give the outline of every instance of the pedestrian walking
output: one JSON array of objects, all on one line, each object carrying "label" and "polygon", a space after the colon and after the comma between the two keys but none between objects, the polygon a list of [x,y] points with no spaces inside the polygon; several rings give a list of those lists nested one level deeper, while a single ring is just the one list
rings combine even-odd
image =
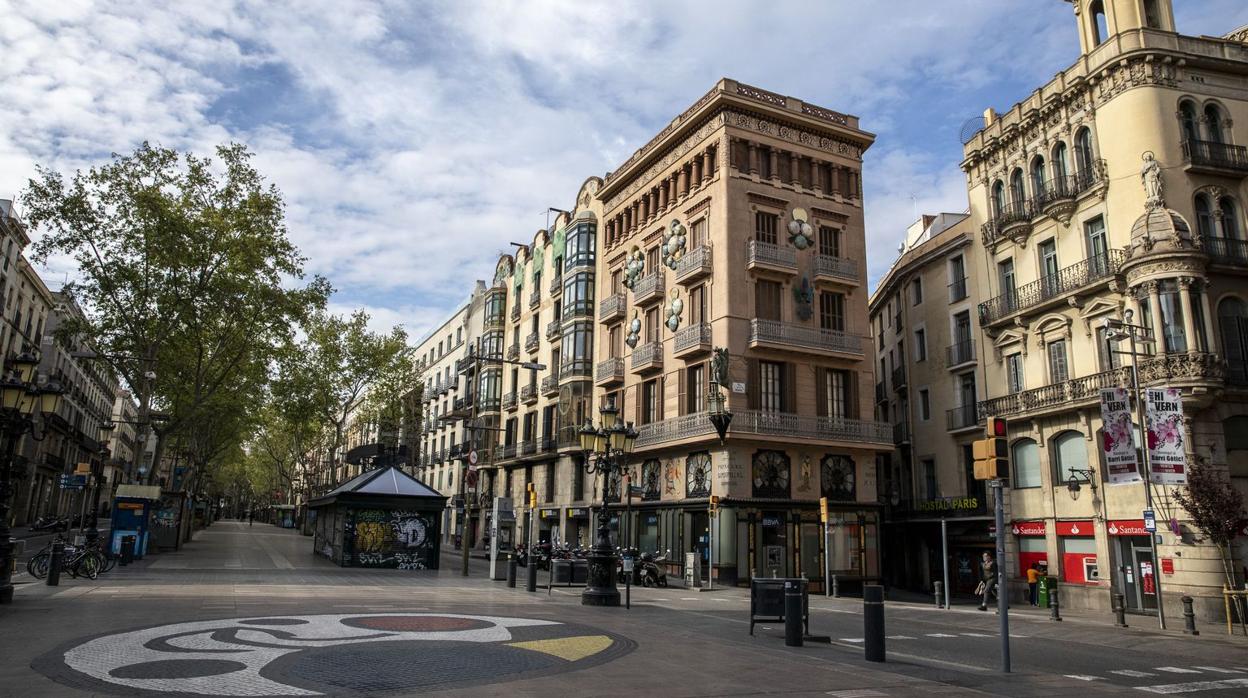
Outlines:
[{"label": "pedestrian walking", "polygon": [[990,597],[997,593],[997,565],[991,553],[984,552],[982,558],[982,563],[981,582],[979,586],[982,594],[979,610],[986,611]]},{"label": "pedestrian walking", "polygon": [[1038,563],[1033,562],[1027,571],[1027,580],[1029,588],[1029,601],[1032,606],[1038,606],[1038,586],[1040,575]]},{"label": "pedestrian walking", "polygon": [[248,512],[248,519],[249,527],[253,525],[254,511],[250,510]]}]

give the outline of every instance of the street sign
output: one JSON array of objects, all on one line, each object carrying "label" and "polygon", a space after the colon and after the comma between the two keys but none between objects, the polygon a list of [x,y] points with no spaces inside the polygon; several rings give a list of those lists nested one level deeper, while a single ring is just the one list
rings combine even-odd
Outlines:
[{"label": "street sign", "polygon": [[1143,510],[1144,528],[1149,533],[1156,533],[1156,520],[1154,511],[1150,509]]},{"label": "street sign", "polygon": [[478,478],[477,470],[473,469],[469,469],[466,474],[465,480],[468,488],[473,489],[477,486]]},{"label": "street sign", "polygon": [[474,449],[469,451],[468,457],[468,461],[469,465],[474,466],[478,464],[479,459],[478,452]]}]

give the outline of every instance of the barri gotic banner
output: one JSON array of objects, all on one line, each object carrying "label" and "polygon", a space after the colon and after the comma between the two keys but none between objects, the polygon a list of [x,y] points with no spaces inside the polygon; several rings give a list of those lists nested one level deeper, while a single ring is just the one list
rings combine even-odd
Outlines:
[{"label": "barri gotic banner", "polygon": [[1181,393],[1177,388],[1146,389],[1147,444],[1149,451],[1149,463],[1151,474],[1151,481],[1158,484],[1185,485],[1187,481],[1185,447]]},{"label": "barri gotic banner", "polygon": [[1141,481],[1137,460],[1137,454],[1133,436],[1134,431],[1127,389],[1118,387],[1100,390],[1100,400],[1103,425],[1102,447],[1104,452],[1107,475],[1107,479],[1110,484],[1127,484]]}]

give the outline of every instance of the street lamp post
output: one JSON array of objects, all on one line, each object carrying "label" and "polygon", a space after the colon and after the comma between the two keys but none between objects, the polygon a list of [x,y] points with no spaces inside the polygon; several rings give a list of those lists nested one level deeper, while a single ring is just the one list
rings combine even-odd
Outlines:
[{"label": "street lamp post", "polygon": [[34,383],[34,373],[39,360],[30,353],[23,353],[11,361],[12,370],[0,383],[0,433],[3,437],[3,461],[0,465],[0,603],[11,603],[14,591],[11,581],[11,575],[14,564],[14,551],[9,524],[13,486],[12,481],[17,443],[23,434],[28,432],[37,440],[42,440],[43,435],[36,432],[32,417],[36,413],[54,413],[63,390],[59,382],[52,380],[41,388]]},{"label": "street lamp post", "polygon": [[582,595],[582,605],[620,606],[620,595],[616,579],[616,556],[610,540],[608,503],[612,475],[622,474],[627,465],[626,458],[633,450],[637,434],[631,422],[626,424],[619,421],[619,411],[611,400],[606,405],[600,409],[600,425],[596,428],[589,419],[579,431],[581,447],[585,454],[583,467],[588,474],[600,473],[603,477],[602,506],[598,514],[598,525],[596,542],[588,556],[589,565],[587,586]]},{"label": "street lamp post", "polygon": [[[97,457],[97,464],[92,469],[92,476],[94,480],[93,489],[91,520],[90,528],[86,531],[86,538],[88,542],[96,542],[99,537],[98,521],[99,509],[99,495],[102,488],[103,462]],[[105,434],[110,434],[116,427],[115,423],[109,421],[101,424],[99,430]],[[100,457],[104,456],[102,451]]]}]

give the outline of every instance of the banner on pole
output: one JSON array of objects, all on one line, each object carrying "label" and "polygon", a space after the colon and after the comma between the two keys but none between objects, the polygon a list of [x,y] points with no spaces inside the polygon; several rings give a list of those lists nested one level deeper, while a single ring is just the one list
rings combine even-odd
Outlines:
[{"label": "banner on pole", "polygon": [[1118,387],[1102,389],[1100,393],[1100,402],[1103,425],[1102,447],[1105,458],[1107,481],[1111,484],[1124,484],[1142,481],[1138,466],[1136,448],[1133,437],[1133,427],[1127,389]]},{"label": "banner on pole", "polygon": [[1182,485],[1187,484],[1186,460],[1181,393],[1177,388],[1146,389],[1146,436],[1149,452],[1150,480],[1157,484]]}]

